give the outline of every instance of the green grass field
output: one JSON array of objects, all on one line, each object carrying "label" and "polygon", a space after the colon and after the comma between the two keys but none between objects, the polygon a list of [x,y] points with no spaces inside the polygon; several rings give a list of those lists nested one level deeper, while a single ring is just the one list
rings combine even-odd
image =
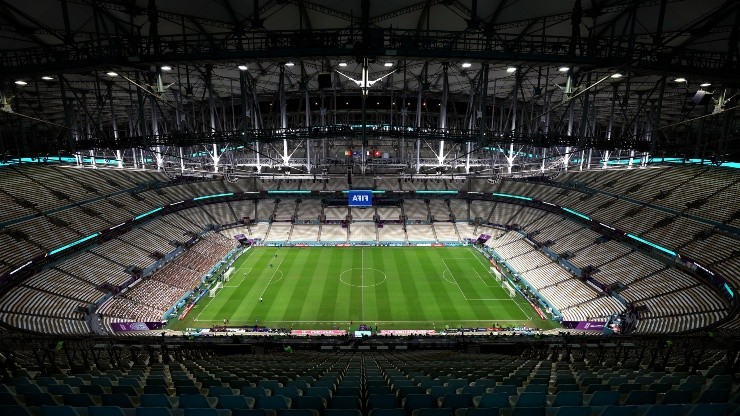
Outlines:
[{"label": "green grass field", "polygon": [[232,326],[248,324],[299,329],[347,329],[353,320],[353,328],[361,323],[385,329],[441,329],[448,327],[487,327],[496,323],[507,326],[525,325],[548,329],[555,326],[553,322],[541,320],[527,302],[519,297],[512,298],[490,272],[487,260],[472,247],[256,247],[248,250],[234,263],[235,273],[214,298],[204,297],[190,312],[187,319],[170,323],[170,329],[203,328],[221,324],[227,318]]}]

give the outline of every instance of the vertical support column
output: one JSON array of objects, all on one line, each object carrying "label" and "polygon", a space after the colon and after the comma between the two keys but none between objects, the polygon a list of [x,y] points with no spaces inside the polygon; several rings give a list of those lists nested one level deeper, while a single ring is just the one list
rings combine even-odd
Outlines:
[{"label": "vertical support column", "polygon": [[283,155],[282,153],[283,164],[287,165],[290,157],[288,154],[288,143],[286,130],[288,122],[287,117],[287,101],[285,91],[285,67],[283,63],[280,63],[279,82],[279,95],[280,117],[280,127],[282,131],[282,134],[286,135],[283,140]]},{"label": "vertical support column", "polygon": [[[311,123],[310,102],[310,98],[306,78],[305,83],[306,83],[305,94],[305,124],[307,131],[310,131]],[[306,139],[306,168],[308,173],[311,173],[312,169],[311,158],[311,152],[310,145],[311,141],[308,136]]]},{"label": "vertical support column", "polygon": [[[419,173],[420,171],[420,147],[421,149],[419,134],[418,130],[421,128],[422,122],[423,96],[424,83],[420,77],[418,88],[417,100],[416,119],[415,127],[417,128],[416,151],[416,172]],[[424,69],[426,69],[426,63]]]},{"label": "vertical support column", "polygon": [[[153,95],[150,96],[151,116],[152,139],[158,142],[160,141],[159,136],[158,115],[156,99]],[[155,147],[155,156],[157,168],[158,172],[163,168],[163,158],[161,150],[161,145],[158,143]]]},{"label": "vertical support column", "polygon": [[[246,85],[247,91],[251,91],[252,99],[252,126],[254,130],[259,130],[262,126],[261,122],[261,118],[256,91],[254,87],[253,81],[251,77],[248,73],[245,73]],[[260,158],[261,154],[260,149],[260,144],[258,140],[254,140],[254,150],[256,161],[256,168],[258,173],[261,172],[261,162]]]},{"label": "vertical support column", "polygon": [[[90,116],[89,112],[86,110],[84,111],[85,125],[85,136],[86,140],[92,141],[93,137]],[[97,167],[95,155],[94,145],[89,152],[91,164],[92,169]],[[83,108],[87,106],[86,94],[82,93],[82,100]]]},{"label": "vertical support column", "polygon": [[[240,68],[239,75],[240,97],[241,110],[242,128],[242,134],[245,144],[249,133],[249,127],[248,122],[250,111],[249,100],[248,96],[249,92],[247,80],[247,74],[246,70],[241,70]],[[259,156],[257,151],[255,147],[255,154],[258,162],[259,160]]]},{"label": "vertical support column", "polygon": [[213,171],[218,172],[220,157],[218,146],[215,142],[217,129],[216,128],[216,109],[215,96],[212,84],[212,72],[213,66],[210,64],[206,64],[206,87],[208,92],[209,98],[210,133],[211,138],[214,142],[212,145],[212,152],[211,156],[213,164]]},{"label": "vertical support column", "polygon": [[[479,145],[482,146],[485,137],[486,127],[487,102],[488,92],[489,68],[489,64],[485,62],[482,66],[481,71],[482,80],[481,85],[481,92],[480,111],[481,115],[479,125]],[[494,91],[495,89],[495,81],[494,83]],[[491,167],[493,168],[493,164]]]},{"label": "vertical support column", "polygon": [[[446,128],[448,92],[449,87],[448,82],[448,64],[444,62],[443,71],[443,84],[438,123],[438,127],[442,135],[446,135]],[[445,143],[444,139],[442,139],[439,144],[438,161],[438,165],[442,165],[444,161],[445,157],[444,151]]]},{"label": "vertical support column", "polygon": [[401,103],[400,107],[401,107],[400,113],[401,115],[401,125],[402,133],[399,151],[399,158],[405,161],[407,156],[406,153],[406,141],[405,134],[407,123],[408,112],[406,104],[407,96],[405,87],[404,83],[404,89],[402,94]]},{"label": "vertical support column", "polygon": [[[111,115],[111,121],[112,133],[114,141],[118,146],[118,141],[119,135],[115,109],[113,100],[112,87],[112,83],[109,81],[106,85],[107,89],[107,94],[109,98],[109,103]],[[120,149],[115,150],[117,165],[118,168],[123,168],[122,153]]]},{"label": "vertical support column", "polygon": [[666,83],[666,76],[662,76],[661,79],[660,89],[657,103],[655,111],[655,115],[651,137],[650,148],[650,153],[654,153],[658,137],[658,135],[654,133],[660,130],[660,119],[662,110],[665,91]]},{"label": "vertical support column", "polygon": [[[147,132],[145,109],[145,102],[141,88],[136,88],[137,103],[138,125],[139,132],[142,142],[142,146],[139,148],[140,152],[140,168],[145,169],[146,165],[146,161],[143,155],[143,151],[142,149],[148,147],[150,141]],[[138,70],[135,73],[135,79],[137,84],[141,85],[141,78]],[[138,149],[134,149],[135,152]]]},{"label": "vertical support column", "polygon": [[547,155],[547,150],[548,149],[544,148],[542,150],[542,156],[541,173],[544,174],[545,170],[545,163]]},{"label": "vertical support column", "polygon": [[[326,99],[324,90],[322,89],[320,93],[320,122],[323,127],[327,125],[326,121],[327,109],[325,106]],[[322,160],[326,160],[327,156],[326,139],[325,137],[321,139],[321,148]]]},{"label": "vertical support column", "polygon": [[516,67],[514,88],[512,92],[511,131],[511,140],[509,148],[509,152],[507,158],[507,170],[509,174],[512,173],[513,163],[516,157],[514,153],[514,148],[513,141],[515,140],[518,133],[517,124],[518,100],[518,94],[522,78],[520,68]]},{"label": "vertical support column", "polygon": [[[182,123],[181,118],[184,113],[182,110],[182,95],[180,90],[176,88],[173,92],[175,100],[175,127],[178,132],[182,130]],[[183,154],[183,149],[181,145],[178,149],[180,165],[181,173],[184,173],[185,169]]]}]

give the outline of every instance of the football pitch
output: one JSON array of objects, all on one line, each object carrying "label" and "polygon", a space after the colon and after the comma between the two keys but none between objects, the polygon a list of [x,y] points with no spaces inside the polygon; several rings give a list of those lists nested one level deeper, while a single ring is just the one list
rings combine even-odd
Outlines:
[{"label": "football pitch", "polygon": [[491,273],[488,261],[472,247],[252,247],[234,262],[234,273],[213,298],[203,297],[183,321],[172,321],[171,329],[204,328],[222,324],[228,318],[230,326],[253,325],[299,329],[354,329],[357,325],[364,324],[381,329],[440,329],[461,327],[524,326],[548,329],[554,327],[556,323],[542,320],[525,300],[519,297],[512,298]]}]

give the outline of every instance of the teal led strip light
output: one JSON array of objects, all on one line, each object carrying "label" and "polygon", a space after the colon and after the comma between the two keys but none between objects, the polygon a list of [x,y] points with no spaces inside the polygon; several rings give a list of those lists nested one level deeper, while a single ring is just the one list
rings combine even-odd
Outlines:
[{"label": "teal led strip light", "polygon": [[219,194],[216,194],[204,196],[193,198],[194,202],[195,201],[212,198],[224,197],[228,196],[232,196],[235,194],[233,193],[223,193]]},{"label": "teal led strip light", "polygon": [[100,232],[98,232],[93,234],[76,241],[73,242],[61,247],[55,249],[51,251],[46,256],[50,256],[67,249],[74,246],[82,243],[91,239],[95,238],[100,235]]},{"label": "teal led strip light", "polygon": [[138,220],[145,217],[153,214],[163,209],[164,208],[160,207],[139,215],[135,217],[134,216],[134,220]]},{"label": "teal led strip light", "polygon": [[508,194],[496,193],[491,194],[494,196],[503,197],[509,198],[518,199],[529,201],[532,201],[532,198],[516,195]]},{"label": "teal led strip light", "polygon": [[678,254],[677,253],[668,249],[651,242],[629,233],[628,232],[627,236],[642,243],[659,250],[672,256],[676,256]]},{"label": "teal led strip light", "polygon": [[590,221],[591,219],[591,218],[585,215],[578,212],[565,207],[561,207],[563,210],[577,216]]}]

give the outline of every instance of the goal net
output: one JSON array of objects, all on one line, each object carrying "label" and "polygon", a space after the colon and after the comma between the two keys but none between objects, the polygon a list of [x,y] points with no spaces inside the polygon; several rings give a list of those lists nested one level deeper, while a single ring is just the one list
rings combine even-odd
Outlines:
[{"label": "goal net", "polygon": [[493,267],[490,267],[490,270],[492,274],[493,274],[497,281],[501,282],[502,280],[502,276],[500,272]]},{"label": "goal net", "polygon": [[510,297],[513,298],[516,296],[516,291],[510,283],[506,281],[504,281],[503,284],[504,288],[508,290]]},{"label": "goal net", "polygon": [[218,282],[214,287],[209,290],[209,296],[210,298],[214,298],[218,290],[222,288],[223,286],[224,285],[220,282]]},{"label": "goal net", "polygon": [[223,276],[223,281],[225,282],[229,282],[230,278],[230,277],[234,272],[235,271],[234,267],[229,267],[226,271]]}]

